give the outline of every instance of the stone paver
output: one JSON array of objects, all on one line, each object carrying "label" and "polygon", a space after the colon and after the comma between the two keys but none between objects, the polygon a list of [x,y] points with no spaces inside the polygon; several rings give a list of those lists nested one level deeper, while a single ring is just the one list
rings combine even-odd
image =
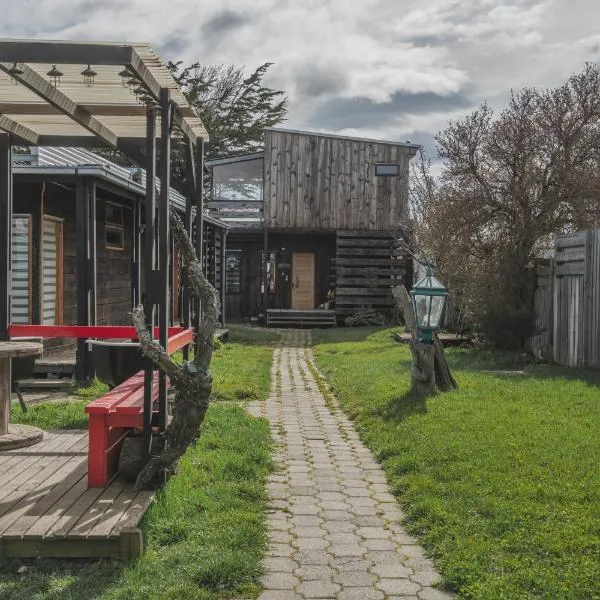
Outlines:
[{"label": "stone paver", "polygon": [[319,377],[310,348],[310,332],[289,330],[283,333],[282,346],[275,350],[272,373],[272,390],[267,402],[253,402],[248,410],[269,420],[277,452],[274,460],[280,469],[269,478],[267,489],[271,503],[267,517],[270,544],[264,565],[263,590],[258,600],[327,598],[338,600],[392,600],[396,598],[427,600],[450,600],[454,596],[433,587],[440,579],[431,562],[400,524],[404,514],[390,492],[383,472],[370,452],[361,442],[351,422],[338,407],[336,399],[329,395],[326,401],[315,377]]}]

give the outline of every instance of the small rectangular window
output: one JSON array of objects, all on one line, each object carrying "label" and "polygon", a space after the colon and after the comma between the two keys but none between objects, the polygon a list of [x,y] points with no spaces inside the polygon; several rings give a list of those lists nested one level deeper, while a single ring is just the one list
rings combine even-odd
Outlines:
[{"label": "small rectangular window", "polygon": [[124,250],[124,228],[110,225],[105,225],[105,241],[106,249],[115,250]]},{"label": "small rectangular window", "polygon": [[124,250],[124,220],[123,207],[119,205],[109,202],[105,202],[105,248],[111,250]]},{"label": "small rectangular window", "polygon": [[400,176],[400,165],[393,163],[379,163],[375,165],[375,172],[376,176]]},{"label": "small rectangular window", "polygon": [[112,225],[117,226],[123,227],[124,225],[123,207],[106,201],[105,206],[105,222]]},{"label": "small rectangular window", "polygon": [[226,253],[226,293],[241,293],[241,265],[242,251],[238,250],[228,250]]}]

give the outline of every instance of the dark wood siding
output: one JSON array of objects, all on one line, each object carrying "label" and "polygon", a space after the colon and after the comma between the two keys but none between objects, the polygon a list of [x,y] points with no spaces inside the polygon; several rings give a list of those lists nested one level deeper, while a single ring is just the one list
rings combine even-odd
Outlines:
[{"label": "dark wood siding", "polygon": [[[408,170],[411,148],[399,145],[347,139],[328,136],[271,130],[265,132],[265,155],[264,208],[265,226],[269,229],[283,228],[323,230],[347,229],[358,230],[379,230],[398,229],[406,224],[408,200]],[[375,176],[375,163],[397,163],[400,167],[400,176]]]},{"label": "dark wood siding", "polygon": [[228,321],[245,320],[258,315],[260,311],[260,304],[261,296],[260,292],[261,276],[261,251],[263,247],[263,239],[262,234],[234,234],[230,233],[227,237],[227,250],[240,251],[241,256],[240,277],[240,289],[238,294],[226,290],[225,299],[226,306],[225,313]]},{"label": "dark wood siding", "polygon": [[133,256],[133,212],[129,206],[123,204],[124,234],[124,250],[106,248],[105,223],[106,202],[123,205],[113,198],[109,199],[98,189],[97,204],[97,222],[96,226],[97,244],[97,325],[131,325],[129,314],[132,308],[132,278]]}]

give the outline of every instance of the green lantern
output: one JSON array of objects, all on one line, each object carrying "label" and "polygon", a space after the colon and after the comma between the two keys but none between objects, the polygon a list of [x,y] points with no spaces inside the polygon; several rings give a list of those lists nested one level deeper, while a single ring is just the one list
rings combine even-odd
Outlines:
[{"label": "green lantern", "polygon": [[448,291],[440,281],[434,276],[430,266],[428,266],[425,276],[414,285],[410,293],[412,299],[418,333],[418,341],[433,342],[433,331],[438,330],[439,328]]}]

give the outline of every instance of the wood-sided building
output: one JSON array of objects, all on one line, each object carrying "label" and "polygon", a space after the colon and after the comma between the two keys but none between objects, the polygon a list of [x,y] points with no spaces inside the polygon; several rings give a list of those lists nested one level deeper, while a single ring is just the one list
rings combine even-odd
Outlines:
[{"label": "wood-sided building", "polygon": [[[11,297],[11,324],[71,325],[131,325],[130,313],[134,305],[145,300],[144,277],[141,256],[145,241],[145,173],[142,169],[122,167],[82,148],[32,147],[27,152],[13,153],[13,190]],[[207,215],[203,222],[203,265],[208,278],[222,292],[224,287],[221,275],[224,263],[227,225]],[[170,319],[172,324],[179,324],[182,300],[178,248],[172,244],[170,267],[171,286]],[[43,341],[49,356],[55,351],[76,346],[75,339],[51,338]],[[169,194],[170,203],[183,217],[186,206],[185,197],[172,188]]]},{"label": "wood-sided building", "polygon": [[227,314],[230,319],[265,318],[269,324],[301,322],[314,325],[321,321],[341,320],[368,307],[388,315],[394,309],[391,288],[409,277],[410,261],[396,252],[397,240],[405,234],[408,221],[408,184],[409,162],[419,147],[413,144],[388,142],[274,128],[265,130],[264,152],[207,162],[212,172],[212,191],[210,211],[229,223],[226,281]]}]

